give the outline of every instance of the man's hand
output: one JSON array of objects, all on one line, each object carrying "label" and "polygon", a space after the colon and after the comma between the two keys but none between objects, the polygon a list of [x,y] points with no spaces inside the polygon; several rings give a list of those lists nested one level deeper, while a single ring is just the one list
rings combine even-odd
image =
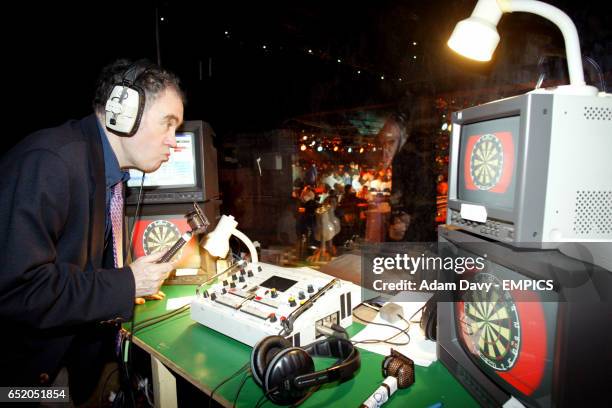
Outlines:
[{"label": "man's hand", "polygon": [[161,251],[156,253],[138,258],[134,262],[129,265],[134,276],[135,284],[135,297],[154,296],[158,295],[160,287],[169,274],[176,266],[174,262],[158,263],[154,263],[164,255]]}]

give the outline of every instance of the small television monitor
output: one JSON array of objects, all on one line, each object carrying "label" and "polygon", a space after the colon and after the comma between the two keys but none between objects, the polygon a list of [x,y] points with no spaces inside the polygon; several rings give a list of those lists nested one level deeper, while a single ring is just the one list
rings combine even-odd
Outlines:
[{"label": "small television monitor", "polygon": [[[485,268],[468,270],[462,274],[451,273],[457,287],[437,303],[437,353],[440,360],[483,407],[520,406],[510,404],[508,400],[517,400],[525,407],[559,407],[596,406],[608,399],[609,375],[609,364],[612,359],[612,329],[609,324],[612,317],[612,271],[564,254],[560,250],[525,249],[488,241],[461,231],[439,227],[439,247],[443,255],[465,257],[486,256]],[[476,284],[488,284],[492,286],[477,288]],[[462,287],[459,281],[470,282],[471,288],[466,284]]]},{"label": "small television monitor", "polygon": [[[164,215],[156,215],[142,216],[135,220],[130,218],[130,230],[133,231],[132,240],[132,259],[136,259],[142,256],[153,254],[159,252],[164,253],[170,249],[184,233],[191,230],[185,217],[181,214],[166,214]],[[201,263],[200,252],[198,246],[198,239],[196,237],[191,239],[188,243],[184,245],[174,259],[177,269],[200,269]]]},{"label": "small television monitor", "polygon": [[612,146],[612,97],[561,95],[543,91],[508,98],[465,109],[453,114],[449,172],[449,189],[447,223],[474,234],[518,246],[538,246],[544,248],[553,248],[564,242],[603,241],[612,239],[612,161],[609,157]]},{"label": "small television monitor", "polygon": [[[212,197],[207,197],[206,174],[208,167],[206,161],[214,162],[214,170],[216,176],[216,157],[209,157],[216,152],[210,143],[211,129],[204,121],[186,121],[176,132],[176,148],[172,149],[169,160],[161,165],[159,169],[154,172],[145,174],[142,199],[142,204],[166,204],[196,202],[201,202]],[[141,186],[143,173],[137,170],[130,170],[130,179],[127,184],[126,200],[128,205],[137,204]],[[211,145],[207,150],[207,144]]]}]

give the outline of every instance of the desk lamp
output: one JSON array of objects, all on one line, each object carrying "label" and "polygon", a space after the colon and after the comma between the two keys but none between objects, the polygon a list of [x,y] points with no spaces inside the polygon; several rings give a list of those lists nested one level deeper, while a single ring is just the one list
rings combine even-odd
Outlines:
[{"label": "desk lamp", "polygon": [[256,249],[252,241],[242,232],[236,229],[237,223],[233,216],[223,215],[221,218],[214,231],[213,231],[207,235],[204,247],[211,255],[218,257],[225,257],[229,250],[229,240],[231,235],[235,236],[245,244],[250,252],[251,260],[254,264],[258,262],[258,257]]},{"label": "desk lamp", "polygon": [[470,17],[457,23],[456,27],[447,43],[450,48],[464,56],[479,61],[489,61],[500,39],[496,27],[503,13],[518,12],[526,12],[536,14],[553,22],[561,31],[565,42],[570,84],[558,87],[553,93],[580,95],[597,95],[598,91],[595,86],[585,85],[579,39],[575,25],[565,13],[556,7],[540,1],[530,0],[478,0],[473,12]]}]

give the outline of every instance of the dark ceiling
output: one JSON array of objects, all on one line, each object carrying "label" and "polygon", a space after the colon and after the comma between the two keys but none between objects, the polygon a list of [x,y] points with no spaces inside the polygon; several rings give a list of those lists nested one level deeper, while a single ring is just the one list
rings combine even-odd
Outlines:
[{"label": "dark ceiling", "polygon": [[[103,65],[118,57],[158,59],[181,77],[188,97],[185,118],[208,120],[222,138],[238,132],[251,132],[287,126],[335,127],[338,132],[353,127],[362,133],[374,131],[386,113],[399,103],[407,92],[424,84],[435,93],[472,88],[495,76],[498,84],[514,81],[510,75],[502,75],[515,60],[526,59],[530,48],[534,55],[562,53],[562,37],[552,25],[536,17],[522,14],[502,18],[499,29],[502,39],[494,61],[488,64],[470,63],[452,55],[446,48],[445,42],[455,23],[471,13],[475,0],[442,1],[386,0],[371,1],[225,2],[221,5],[187,0],[181,1],[125,1],[112,6],[102,2],[95,8],[82,2],[77,5],[20,3],[2,16],[14,24],[2,26],[3,58],[8,71],[5,75],[5,98],[11,109],[9,145],[36,128],[56,125],[67,119],[89,114],[95,76]],[[596,59],[612,82],[612,33],[606,19],[612,9],[611,2],[580,2],[560,0],[552,2],[567,12],[578,25],[584,53]],[[520,66],[533,71],[536,61],[528,61]]]}]

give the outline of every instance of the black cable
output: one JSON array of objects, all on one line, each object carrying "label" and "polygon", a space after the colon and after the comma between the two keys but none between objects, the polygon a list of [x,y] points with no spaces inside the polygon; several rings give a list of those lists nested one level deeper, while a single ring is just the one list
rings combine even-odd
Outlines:
[{"label": "black cable", "polygon": [[133,236],[135,226],[139,220],[140,216],[140,210],[142,198],[144,182],[145,177],[145,173],[143,171],[142,177],[137,204],[134,216],[134,220],[130,231],[128,245],[126,254],[124,254],[124,266],[126,261],[129,254],[131,254],[132,248],[131,249]]},{"label": "black cable", "polygon": [[119,370],[119,367],[112,369],[111,371],[107,376],[103,384],[103,387],[102,387],[99,399],[99,405],[102,406],[104,395],[105,390],[112,375]]},{"label": "black cable", "polygon": [[[265,399],[267,394],[265,394],[260,397],[255,406],[255,408],[260,408],[267,400]],[[263,399],[263,404],[262,402]]]},{"label": "black cable", "polygon": [[[278,387],[275,387],[263,394],[258,401],[255,407],[256,408],[261,408],[259,407],[264,405],[267,400],[267,397],[272,393],[278,390]],[[263,399],[263,404],[262,402]],[[261,406],[260,404],[261,402]]]},{"label": "black cable", "polygon": [[[410,343],[411,338],[407,331],[410,327],[410,323],[408,321],[408,325],[404,330],[398,327],[393,325],[384,323],[380,323],[368,320],[362,318],[353,311],[353,316],[362,321],[368,324],[372,324],[380,326],[389,327],[399,331],[396,334],[383,340],[373,339],[369,339],[358,341],[350,341],[354,344],[364,344],[383,343],[398,346],[406,345]],[[395,342],[389,341],[401,334],[404,334],[408,338],[407,342]],[[402,316],[398,314],[405,322],[406,320]]]},{"label": "black cable", "polygon": [[243,378],[241,382],[240,386],[239,386],[234,398],[232,408],[235,408],[240,393],[247,379],[248,377],[249,379],[248,371]]},{"label": "black cable", "polygon": [[[420,321],[422,318],[417,321],[413,321],[412,319],[421,311],[425,308],[425,304],[414,312],[408,320],[412,323],[420,323]],[[402,318],[403,320],[403,317]]]},{"label": "black cable", "polygon": [[[123,345],[126,340],[131,342],[132,333],[134,333],[134,326],[136,318],[136,305],[134,300],[132,312],[132,318],[130,324],[130,329],[129,334],[126,338],[122,338],[121,353],[119,360],[119,364],[124,365],[128,384],[130,388],[130,393],[133,405],[135,407],[135,401],[133,391],[130,383],[128,367],[133,360],[132,355],[132,349],[130,348],[127,361],[124,361],[123,352]],[[140,210],[142,199],[145,176],[145,172],[142,172],[142,176],[137,205],[130,234],[126,253],[124,255],[123,263],[124,267],[128,256],[132,251],[132,240],[135,227],[140,217]]]},{"label": "black cable", "polygon": [[179,308],[155,317],[149,318],[142,321],[135,325],[132,334],[134,334],[139,331],[147,327],[149,327],[163,321],[180,314],[185,311],[190,309],[191,306],[188,304]]},{"label": "black cable", "polygon": [[235,372],[223,380],[216,386],[212,390],[210,395],[209,406],[211,408],[212,404],[214,394],[220,387],[228,382],[234,378],[242,372],[243,370],[248,369],[250,363],[246,363]]}]

